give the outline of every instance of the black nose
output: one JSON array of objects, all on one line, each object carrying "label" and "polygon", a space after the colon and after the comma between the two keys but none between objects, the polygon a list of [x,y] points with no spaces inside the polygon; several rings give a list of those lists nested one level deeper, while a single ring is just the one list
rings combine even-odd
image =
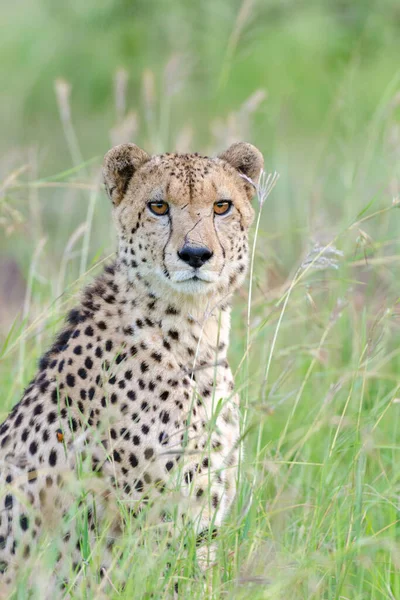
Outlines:
[{"label": "black nose", "polygon": [[192,246],[185,244],[181,250],[178,253],[179,258],[183,261],[187,263],[192,267],[199,268],[212,257],[213,253],[206,247],[196,246]]}]

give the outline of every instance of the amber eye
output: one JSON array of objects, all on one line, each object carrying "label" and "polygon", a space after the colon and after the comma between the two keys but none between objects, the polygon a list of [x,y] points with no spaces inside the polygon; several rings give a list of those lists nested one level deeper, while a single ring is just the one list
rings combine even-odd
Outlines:
[{"label": "amber eye", "polygon": [[222,215],[227,213],[230,209],[233,203],[229,200],[220,200],[222,201],[215,202],[214,205],[214,213],[218,215]]},{"label": "amber eye", "polygon": [[153,201],[148,203],[149,208],[152,213],[158,216],[162,216],[167,214],[169,210],[169,204],[163,201]]}]

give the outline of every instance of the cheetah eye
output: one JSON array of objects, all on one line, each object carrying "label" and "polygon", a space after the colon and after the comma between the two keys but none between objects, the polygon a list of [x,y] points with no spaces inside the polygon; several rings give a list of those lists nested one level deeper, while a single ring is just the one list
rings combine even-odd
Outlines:
[{"label": "cheetah eye", "polygon": [[162,216],[167,214],[169,210],[169,206],[167,202],[161,201],[152,201],[147,204],[150,211],[154,214],[158,216]]},{"label": "cheetah eye", "polygon": [[218,215],[223,215],[227,213],[228,213],[231,208],[232,204],[232,201],[228,200],[222,200],[214,203],[214,213]]}]

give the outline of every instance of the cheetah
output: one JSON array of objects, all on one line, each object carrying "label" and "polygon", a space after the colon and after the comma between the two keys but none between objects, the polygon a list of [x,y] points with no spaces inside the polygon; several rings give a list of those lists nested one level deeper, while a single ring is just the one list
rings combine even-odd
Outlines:
[{"label": "cheetah", "polygon": [[218,530],[235,497],[240,434],[239,400],[227,359],[232,293],[244,282],[248,260],[248,231],[255,214],[251,204],[255,182],[263,167],[262,153],[249,143],[236,143],[215,159],[194,154],[165,154],[151,156],[134,144],[117,145],[106,154],[103,165],[104,186],[112,205],[113,220],[118,234],[117,258],[82,293],[79,305],[68,313],[64,328],[39,363],[37,374],[0,428],[0,590],[13,585],[20,563],[35,559],[35,541],[45,532],[51,536],[56,527],[63,527],[63,547],[59,548],[56,566],[71,556],[75,570],[82,560],[78,540],[67,550],[75,535],[73,523],[66,518],[73,498],[73,480],[82,469],[91,475],[90,484],[97,494],[96,516],[89,510],[91,530],[95,531],[94,519],[114,518],[115,540],[121,530],[113,500],[115,493],[134,512],[170,489],[179,489],[182,523],[189,523],[199,537]]}]

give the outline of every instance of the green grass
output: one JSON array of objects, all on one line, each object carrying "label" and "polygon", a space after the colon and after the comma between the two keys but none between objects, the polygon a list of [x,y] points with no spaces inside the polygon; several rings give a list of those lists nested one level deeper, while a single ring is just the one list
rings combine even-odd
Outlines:
[{"label": "green grass", "polygon": [[[189,146],[193,150],[219,150],[237,136],[256,143],[265,154],[267,171],[279,171],[280,179],[262,208],[251,281],[236,297],[229,355],[247,417],[244,456],[237,500],[219,535],[216,562],[205,576],[214,598],[309,600],[379,600],[400,598],[399,434],[400,388],[399,266],[400,132],[399,10],[396,2],[206,2],[195,5],[178,1],[159,3],[152,11],[146,3],[106,2],[101,12],[94,1],[68,3],[62,10],[43,0],[30,4],[25,12],[10,4],[5,8],[11,24],[3,38],[2,80],[11,71],[8,89],[2,100],[2,114],[9,114],[1,140],[4,193],[0,201],[0,252],[18,259],[27,285],[24,313],[0,335],[1,420],[18,400],[78,290],[101,268],[97,265],[113,252],[115,239],[110,222],[110,207],[97,182],[101,156],[110,145],[109,130],[115,126],[151,151]],[[84,509],[75,503],[69,517],[78,519],[84,541],[85,583],[92,581],[92,591],[74,590],[71,598],[168,598],[178,577],[183,598],[209,597],[196,564],[194,538],[189,529],[178,533],[173,513],[165,528],[175,530],[173,542],[153,524],[151,511],[134,521],[128,519],[118,547],[122,555],[108,574],[117,590],[106,591],[96,572],[103,542],[91,546]],[[53,78],[62,76],[73,84],[70,100],[72,117],[60,123],[53,87]],[[119,67],[127,69],[127,89],[118,99],[128,106],[118,117],[111,81]],[[53,531],[36,560],[47,567],[54,563],[62,533]],[[268,97],[251,109],[239,109],[257,89],[266,89]],[[183,63],[170,63],[166,84],[165,65],[175,51],[184,55]],[[137,110],[137,132],[124,120],[129,110]],[[127,589],[118,593],[119,575],[129,573]],[[21,579],[16,598],[29,598],[26,586]]]}]

